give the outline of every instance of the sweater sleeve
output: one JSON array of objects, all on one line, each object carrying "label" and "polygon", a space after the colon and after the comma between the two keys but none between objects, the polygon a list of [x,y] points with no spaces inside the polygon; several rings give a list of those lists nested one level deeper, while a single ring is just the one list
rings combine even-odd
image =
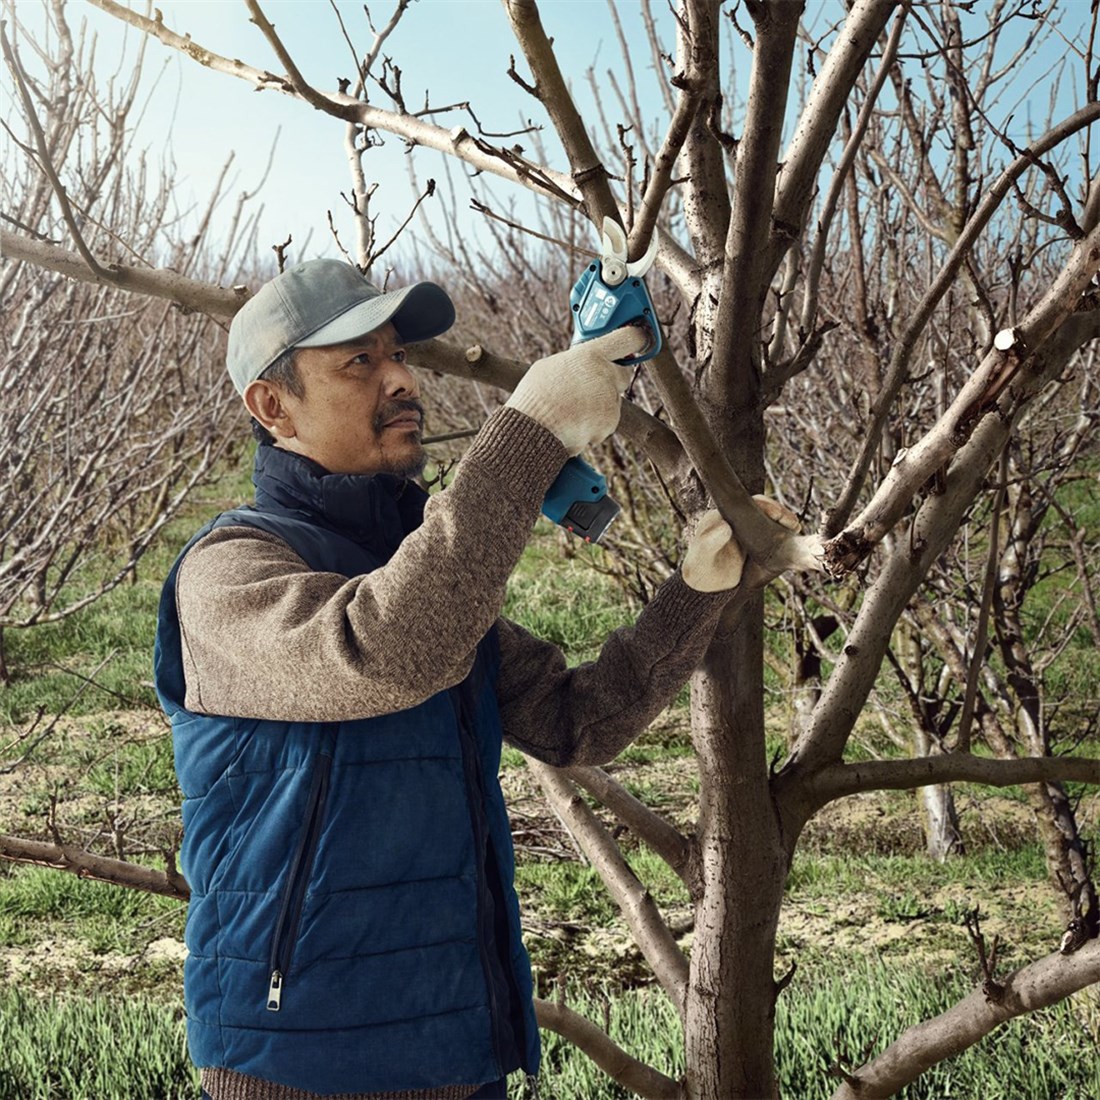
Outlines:
[{"label": "sweater sleeve", "polygon": [[507,407],[492,416],[464,457],[452,485],[428,499],[422,526],[407,536],[387,565],[357,578],[312,571],[281,539],[249,527],[217,528],[193,546],[179,568],[176,594],[183,653],[187,708],[196,712],[291,721],[336,721],[375,716],[405,709],[460,681],[472,666],[476,645],[500,614],[509,575],[523,551],[545,493],[567,457],[559,441],[535,421]]},{"label": "sweater sleeve", "polygon": [[510,743],[535,758],[555,766],[607,763],[635,739],[674,698],[702,657],[731,592],[702,593],[689,588],[678,573],[664,583],[633,626],[621,628],[609,635],[597,659],[569,670],[559,647],[538,639],[513,622],[500,620],[501,668],[497,691],[505,737]]}]

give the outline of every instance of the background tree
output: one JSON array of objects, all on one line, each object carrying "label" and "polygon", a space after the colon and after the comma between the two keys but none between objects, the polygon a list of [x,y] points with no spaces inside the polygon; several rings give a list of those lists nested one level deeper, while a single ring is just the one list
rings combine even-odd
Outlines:
[{"label": "background tree", "polygon": [[[683,1026],[687,1072],[682,1082],[641,1063],[563,1006],[539,1003],[540,1020],[570,1037],[640,1096],[761,1097],[775,1095],[772,1037],[776,1000],[793,976],[774,974],[776,934],[790,862],[806,824],[827,803],[860,791],[974,781],[990,784],[1100,782],[1100,761],[1051,753],[1049,712],[1009,759],[990,759],[973,751],[1001,690],[980,672],[987,646],[1003,668],[1005,710],[1035,699],[1037,649],[1017,645],[1023,592],[1010,570],[975,588],[958,539],[988,549],[1016,537],[1015,561],[1052,562],[1024,532],[1038,528],[1027,495],[1048,494],[1043,512],[1073,516],[1072,493],[1043,483],[1039,466],[1025,462],[1027,490],[1008,476],[1031,423],[1079,373],[1100,321],[1100,192],[1088,134],[1099,116],[1092,25],[1080,25],[1081,7],[1044,7],[1000,1],[977,13],[962,4],[861,0],[829,11],[836,24],[808,31],[799,0],[680,0],[672,43],[663,43],[647,0],[641,6],[669,119],[659,128],[643,117],[628,77],[591,120],[580,115],[534,0],[504,0],[523,60],[510,70],[565,149],[566,171],[484,132],[471,114],[447,129],[442,108],[409,109],[383,45],[409,6],[403,2],[357,57],[356,77],[323,92],[308,82],[257,0],[245,2],[283,71],[230,58],[112,0],[93,0],[97,7],[206,65],[344,120],[357,163],[380,131],[457,159],[467,170],[530,189],[562,212],[560,242],[568,247],[608,215],[628,225],[633,256],[658,232],[658,269],[679,302],[669,324],[677,339],[652,363],[625,409],[619,437],[650,463],[687,524],[713,499],[755,562],[692,683],[692,735],[699,766],[700,812],[693,831],[679,831],[597,769],[532,769],[609,888]],[[885,1096],[1005,1020],[1100,980],[1095,896],[1083,885],[1072,900],[1076,923],[1053,953],[1008,976],[998,975],[975,924],[985,975],[982,987],[940,1019],[902,1033],[882,1054],[841,1069],[838,1096]],[[765,742],[766,580],[786,571],[825,571],[830,583],[792,575],[808,653],[817,652],[786,760],[769,760]],[[926,718],[930,749],[915,757],[855,763],[844,755],[890,655]],[[696,926],[689,959],[577,786],[590,792],[677,870],[693,902]],[[1072,110],[1021,141],[1005,132],[1021,93],[1014,80],[1048,34],[1061,34],[1083,90]],[[436,341],[417,350],[426,366],[459,377],[509,389],[534,350],[525,343],[512,354]],[[7,229],[0,241],[9,255],[94,281],[136,278],[128,263],[105,271],[94,255],[34,243]],[[964,638],[920,615],[940,583],[997,612],[997,627]],[[239,302],[233,292],[143,271],[143,290],[224,318]],[[812,502],[815,533],[793,539],[758,516],[748,497],[767,485],[792,502]],[[930,644],[963,698],[953,737],[922,689]],[[365,266],[378,254],[366,171],[354,175],[358,261]],[[749,63],[744,105],[722,85],[733,54]],[[1085,532],[1070,523],[1082,593],[1091,594]],[[651,563],[658,575],[676,552],[662,549]],[[1074,463],[1095,461],[1084,438]]]},{"label": "background tree", "polygon": [[194,487],[209,477],[233,445],[228,426],[237,412],[224,376],[223,329],[202,313],[135,297],[110,274],[116,257],[150,267],[159,264],[217,282],[234,273],[250,237],[242,202],[235,229],[214,250],[206,235],[216,194],[200,221],[198,231],[184,236],[166,165],[158,173],[134,144],[134,126],[143,86],[141,56],[123,78],[100,81],[90,65],[94,46],[86,37],[74,38],[59,6],[48,20],[37,79],[23,68],[16,43],[0,30],[0,43],[17,101],[24,107],[25,135],[6,130],[27,155],[0,178],[2,222],[17,231],[11,252],[19,256],[20,245],[51,255],[59,238],[76,243],[83,272],[94,272],[102,287],[23,264],[7,264],[0,273],[0,569],[0,683],[7,679],[3,631],[57,621],[92,602],[133,573],[144,551]]}]

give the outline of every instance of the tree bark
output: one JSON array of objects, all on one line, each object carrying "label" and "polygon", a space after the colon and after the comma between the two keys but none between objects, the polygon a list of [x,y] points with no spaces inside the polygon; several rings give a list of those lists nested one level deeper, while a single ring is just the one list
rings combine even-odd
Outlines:
[{"label": "tree bark", "polygon": [[[921,788],[919,793],[926,854],[931,858],[942,862],[953,856],[965,854],[958,815],[951,786],[947,784],[935,784]],[[928,756],[932,750],[932,745],[927,733],[919,728],[914,728],[913,742],[914,754],[919,757]]]},{"label": "tree bark", "polygon": [[692,725],[700,772],[699,840],[705,892],[697,906],[685,1021],[685,1046],[688,1094],[693,1100],[733,1100],[776,1096],[772,1041],[777,990],[772,970],[776,933],[788,865],[777,810],[771,797],[766,771],[762,700],[762,600],[758,595],[744,613],[737,635],[719,634],[692,682]]}]

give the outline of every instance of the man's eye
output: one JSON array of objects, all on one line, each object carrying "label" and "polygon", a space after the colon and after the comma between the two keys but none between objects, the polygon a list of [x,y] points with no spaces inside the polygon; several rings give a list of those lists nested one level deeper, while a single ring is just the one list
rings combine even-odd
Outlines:
[{"label": "man's eye", "polygon": [[392,360],[399,363],[405,363],[407,358],[405,350],[401,349],[396,349],[391,356]]}]

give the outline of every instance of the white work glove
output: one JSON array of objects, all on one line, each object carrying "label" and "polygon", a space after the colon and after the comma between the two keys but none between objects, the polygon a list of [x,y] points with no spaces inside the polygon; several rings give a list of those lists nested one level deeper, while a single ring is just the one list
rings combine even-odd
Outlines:
[{"label": "white work glove", "polygon": [[630,325],[533,363],[513,392],[506,404],[537,421],[557,436],[572,457],[588,446],[601,442],[614,432],[620,416],[620,397],[631,379],[631,368],[618,365],[612,361],[640,352],[649,340],[645,328]]},{"label": "white work glove", "polygon": [[[740,583],[745,560],[744,554],[729,525],[717,510],[710,510],[702,516],[690,541],[680,571],[687,586],[701,592],[716,592],[734,588]],[[758,495],[753,498],[760,511],[789,530],[796,532],[800,530],[800,523],[794,513],[770,498]]]}]

